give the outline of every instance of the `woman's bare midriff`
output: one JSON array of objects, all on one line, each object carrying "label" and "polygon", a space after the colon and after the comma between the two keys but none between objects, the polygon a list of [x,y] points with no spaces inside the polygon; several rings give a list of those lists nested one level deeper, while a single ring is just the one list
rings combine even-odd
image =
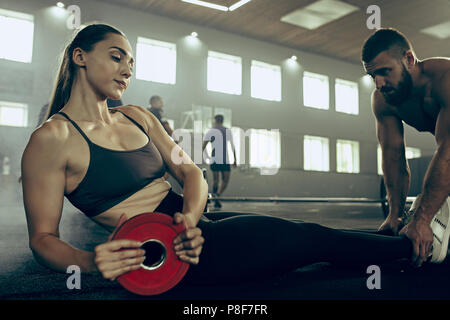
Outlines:
[{"label": "woman's bare midriff", "polygon": [[125,213],[128,219],[139,214],[147,212],[153,212],[168,193],[171,187],[171,185],[163,178],[158,178],[145,187],[115,206],[102,213],[91,218],[94,221],[98,223],[107,229],[112,231],[117,224],[121,216]]},{"label": "woman's bare midriff", "polygon": [[[103,128],[98,126],[73,119],[90,140],[94,143],[105,148],[122,151],[138,149],[143,146],[148,142],[148,137],[134,124],[123,115],[117,112],[112,112],[115,122],[107,128]],[[123,213],[129,218],[141,213],[153,211],[167,194],[172,186],[163,178],[158,178],[120,203],[102,213],[91,218],[93,220],[109,230],[113,230]],[[67,119],[60,115],[55,115],[51,118],[65,121],[70,132],[67,144],[68,151],[66,170],[65,195],[74,191],[86,175],[90,160],[90,152],[89,147],[86,141],[71,123]],[[131,108],[121,107],[120,109],[139,122],[139,115],[133,112]],[[145,124],[141,124],[145,129]]]}]

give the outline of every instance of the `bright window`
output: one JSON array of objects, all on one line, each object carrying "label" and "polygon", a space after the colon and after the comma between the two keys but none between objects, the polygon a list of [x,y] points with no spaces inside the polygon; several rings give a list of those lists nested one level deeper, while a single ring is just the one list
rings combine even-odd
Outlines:
[{"label": "bright window", "polygon": [[251,71],[251,97],[256,98],[272,101],[281,101],[281,70],[280,66],[276,65],[272,65],[262,62],[252,60]]},{"label": "bright window", "polygon": [[359,152],[359,142],[355,141],[343,140],[337,140],[336,150],[337,160],[337,172],[350,173],[360,173]]},{"label": "bright window", "polygon": [[230,94],[240,95],[242,92],[242,59],[239,57],[220,53],[212,51],[209,51],[207,65],[208,65],[207,78],[207,86],[208,90]]},{"label": "bright window", "polygon": [[0,125],[7,126],[23,127],[27,127],[28,123],[28,104],[10,102],[0,101]]},{"label": "bright window", "polygon": [[335,87],[336,107],[336,111],[345,113],[350,114],[359,115],[359,105],[358,88],[358,84],[355,82],[348,81],[340,79],[336,79]]},{"label": "bright window", "polygon": [[378,145],[377,152],[377,162],[378,166],[377,167],[377,172],[379,175],[383,175],[382,164],[382,150],[380,145]]},{"label": "bright window", "polygon": [[407,159],[412,159],[421,157],[421,150],[417,148],[410,147],[406,147],[405,151],[405,155]]},{"label": "bright window", "polygon": [[304,136],[304,169],[311,171],[329,171],[329,140],[328,138],[312,136]]},{"label": "bright window", "polygon": [[138,37],[136,55],[136,78],[138,79],[169,84],[176,84],[176,44]]},{"label": "bright window", "polygon": [[303,102],[304,106],[309,107],[328,110],[329,108],[329,81],[328,76],[323,75],[309,72],[305,71],[303,77]]},{"label": "bright window", "polygon": [[0,58],[10,60],[27,63],[31,63],[32,59],[33,40],[34,28],[34,18],[32,15],[1,9],[0,10],[0,41],[3,45],[0,45]]},{"label": "bright window", "polygon": [[281,154],[280,145],[280,134],[278,130],[251,129],[250,134],[250,166],[260,168],[280,168],[280,152]]}]

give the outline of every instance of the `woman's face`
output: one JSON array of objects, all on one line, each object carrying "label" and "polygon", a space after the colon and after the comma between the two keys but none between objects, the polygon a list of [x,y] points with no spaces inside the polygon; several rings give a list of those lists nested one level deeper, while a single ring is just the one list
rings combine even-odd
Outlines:
[{"label": "woman's face", "polygon": [[133,69],[134,64],[134,60],[131,47],[127,39],[122,35],[110,33],[105,40],[98,42],[90,52],[84,52],[84,65],[86,72],[86,78],[89,83],[99,95],[116,100],[120,99],[129,84]]}]

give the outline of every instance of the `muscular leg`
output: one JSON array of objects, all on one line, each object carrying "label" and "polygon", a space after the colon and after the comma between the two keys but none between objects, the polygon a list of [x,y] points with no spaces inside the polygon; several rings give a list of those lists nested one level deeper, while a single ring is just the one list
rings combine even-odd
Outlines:
[{"label": "muscular leg", "polygon": [[[213,196],[220,196],[220,192],[221,188],[219,190],[219,171],[213,171]],[[216,208],[220,208],[221,206],[221,205],[219,200],[215,199],[214,202],[214,207]]]},{"label": "muscular leg", "polygon": [[190,267],[186,281],[197,283],[227,283],[231,281],[243,281],[256,278],[262,278],[294,270],[307,265],[319,262],[329,262],[339,264],[351,264],[365,266],[411,257],[412,247],[410,240],[404,237],[393,237],[353,231],[336,230],[312,223],[296,222],[269,216],[260,216],[256,215],[248,216],[242,215],[212,222],[200,221],[198,226],[202,229],[205,240],[199,265]]},{"label": "muscular leg", "polygon": [[219,187],[219,172],[217,171],[212,171],[213,173],[213,194],[217,194]]},{"label": "muscular leg", "polygon": [[218,194],[219,196],[223,193],[227,186],[229,182],[231,172],[229,171],[221,171],[222,177],[222,182],[219,189]]}]

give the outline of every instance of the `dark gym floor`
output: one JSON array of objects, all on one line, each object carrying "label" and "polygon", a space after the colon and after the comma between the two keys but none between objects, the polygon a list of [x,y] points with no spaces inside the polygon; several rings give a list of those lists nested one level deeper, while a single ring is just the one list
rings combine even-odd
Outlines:
[{"label": "dark gym floor", "polygon": [[[366,273],[366,269],[337,267],[323,263],[302,268],[285,275],[256,282],[222,286],[179,286],[161,295],[152,297],[141,297],[128,292],[117,283],[108,281],[97,275],[82,275],[80,290],[68,290],[66,284],[68,274],[54,272],[40,265],[35,261],[29,248],[26,221],[22,201],[22,190],[15,177],[0,177],[0,300],[46,299],[89,300],[167,299],[172,300],[231,300],[242,299],[250,300],[345,299],[449,299],[450,278],[448,274],[450,265],[447,261],[440,265],[429,264],[419,269],[411,268],[407,262],[396,262],[380,266],[381,274],[381,289],[368,290],[366,282],[370,275]],[[383,220],[380,204],[287,203],[223,202],[222,212],[233,211],[262,213],[286,218],[318,223],[327,226],[340,229],[375,230]],[[63,240],[80,249],[93,250],[96,244],[103,242],[107,239],[108,233],[76,210],[69,202],[65,201],[64,210],[60,226],[60,233]]]}]

